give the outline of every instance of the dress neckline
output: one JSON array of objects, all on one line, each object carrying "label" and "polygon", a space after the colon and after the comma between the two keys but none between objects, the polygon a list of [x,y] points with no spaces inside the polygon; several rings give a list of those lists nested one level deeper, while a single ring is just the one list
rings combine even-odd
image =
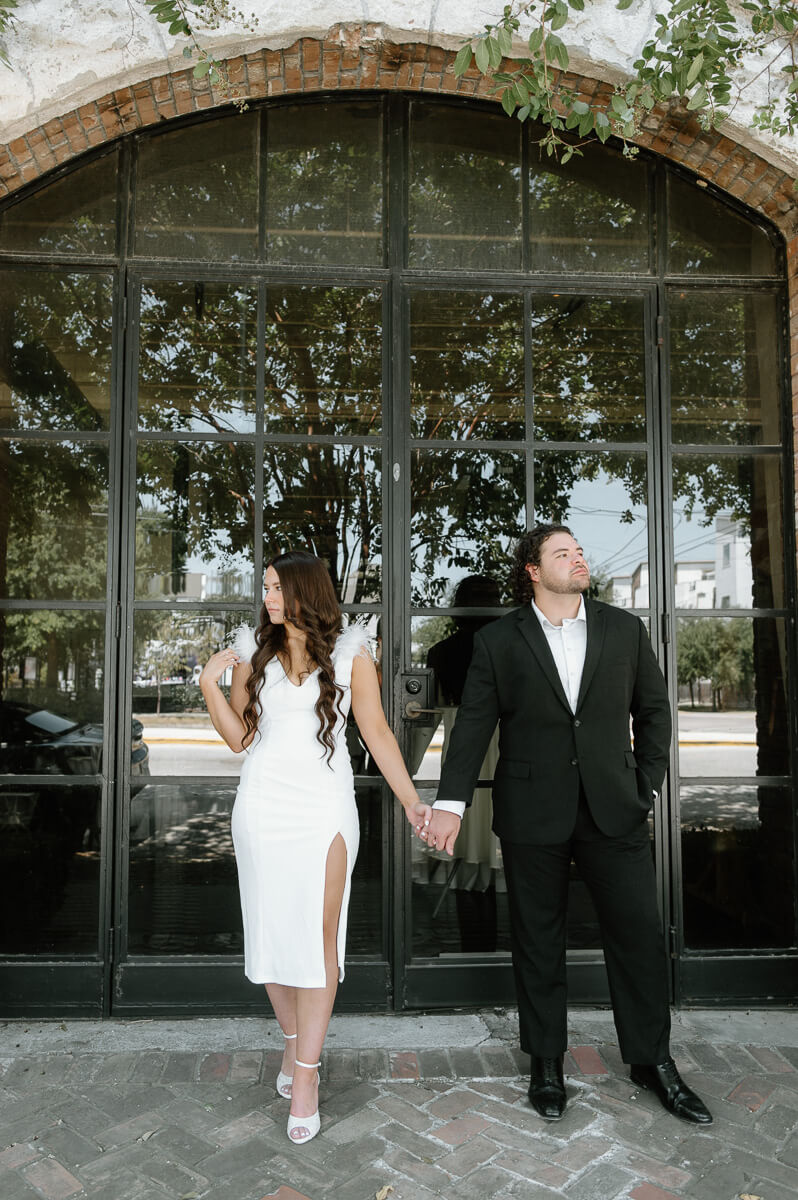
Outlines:
[{"label": "dress neckline", "polygon": [[297,684],[292,680],[281,660],[277,654],[275,656],[283,673],[284,678],[291,686],[297,690],[301,690],[309,681],[312,677],[316,675],[320,668],[317,666],[313,671],[308,673],[303,681]]}]

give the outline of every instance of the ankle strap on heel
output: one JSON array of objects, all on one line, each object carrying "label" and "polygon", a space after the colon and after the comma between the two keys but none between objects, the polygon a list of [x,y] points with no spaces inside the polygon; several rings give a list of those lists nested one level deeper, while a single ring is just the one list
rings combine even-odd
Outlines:
[{"label": "ankle strap on heel", "polygon": [[318,1068],[321,1064],[320,1061],[312,1064],[305,1063],[297,1059],[295,1062],[295,1066],[298,1066],[310,1069]]},{"label": "ankle strap on heel", "polygon": [[281,1032],[285,1040],[295,1040],[298,1036],[296,1033],[292,1035],[285,1033],[281,1028]]}]

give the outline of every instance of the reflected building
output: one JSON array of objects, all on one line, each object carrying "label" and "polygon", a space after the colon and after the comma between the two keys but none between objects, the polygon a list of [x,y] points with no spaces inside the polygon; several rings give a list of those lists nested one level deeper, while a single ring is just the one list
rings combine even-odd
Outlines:
[{"label": "reflected building", "polygon": [[[714,521],[714,557],[710,559],[677,558],[673,566],[674,600],[676,609],[733,609],[750,607],[753,588],[753,577],[751,565],[750,537],[742,530],[739,522],[726,515],[719,515]],[[648,563],[638,563],[631,575],[613,575],[610,580],[610,602],[618,607],[638,609],[647,607],[649,583]],[[709,538],[703,544],[708,547]]]}]

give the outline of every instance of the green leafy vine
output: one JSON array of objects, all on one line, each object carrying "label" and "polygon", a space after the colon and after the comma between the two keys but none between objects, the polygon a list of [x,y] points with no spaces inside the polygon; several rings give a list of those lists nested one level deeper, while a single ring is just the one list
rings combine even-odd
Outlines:
[{"label": "green leafy vine", "polygon": [[17,0],[0,0],[0,62],[7,67],[11,67],[5,40],[2,35],[16,24],[16,17],[13,10],[17,8]]},{"label": "green leafy vine", "polygon": [[198,39],[197,29],[216,31],[223,23],[237,22],[243,30],[252,31],[257,27],[257,18],[253,13],[248,17],[232,5],[229,0],[199,0],[195,3],[189,3],[184,0],[145,0],[146,7],[159,23],[167,25],[169,34],[185,36],[187,43],[183,49],[183,55],[186,59],[195,60],[193,75],[195,79],[207,78],[209,83],[234,102],[239,109],[247,109],[247,102],[236,91],[231,82],[226,63],[217,59]]},{"label": "green leafy vine", "polygon": [[[645,117],[658,104],[680,101],[705,129],[720,127],[756,80],[767,76],[769,98],[755,109],[752,126],[784,136],[798,130],[798,66],[796,62],[798,12],[792,0],[744,0],[738,5],[749,17],[745,26],[736,19],[728,0],[670,0],[666,11],[655,15],[655,28],[633,65],[630,79],[590,100],[562,82],[571,61],[560,33],[574,12],[584,12],[586,0],[518,0],[505,6],[502,16],[460,47],[453,69],[461,77],[474,64],[482,75],[488,77],[506,113],[524,121],[531,117],[543,126],[540,146],[563,162],[580,153],[580,139],[596,136],[604,143],[611,134],[621,139],[625,155],[632,156],[638,151],[634,143]],[[761,69],[747,82],[736,85],[732,73],[753,56],[762,59]],[[513,53],[514,38],[529,19],[534,26],[527,40],[527,52],[520,57]],[[637,0],[618,0],[617,10],[629,10]],[[787,87],[774,87],[774,77],[789,75]]]}]

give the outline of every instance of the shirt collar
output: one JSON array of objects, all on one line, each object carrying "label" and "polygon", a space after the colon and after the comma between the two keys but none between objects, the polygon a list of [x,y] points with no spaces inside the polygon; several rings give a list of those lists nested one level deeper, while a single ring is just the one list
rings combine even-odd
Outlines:
[{"label": "shirt collar", "polygon": [[586,611],[583,593],[580,597],[579,608],[576,617],[571,619],[564,618],[562,626],[553,625],[537,606],[533,597],[531,601],[531,606],[537,618],[544,630],[560,630],[575,623],[577,621],[586,622]]}]

